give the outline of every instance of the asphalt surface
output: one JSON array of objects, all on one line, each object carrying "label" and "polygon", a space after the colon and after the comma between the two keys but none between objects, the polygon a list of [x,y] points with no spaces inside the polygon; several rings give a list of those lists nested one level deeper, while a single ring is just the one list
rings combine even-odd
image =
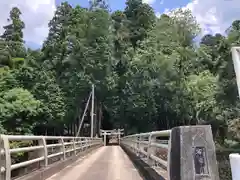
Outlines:
[{"label": "asphalt surface", "polygon": [[79,160],[73,164],[67,167],[58,173],[47,179],[48,180],[129,180],[143,180],[129,158],[121,148],[120,146],[103,146],[96,151],[92,154],[84,158]]}]

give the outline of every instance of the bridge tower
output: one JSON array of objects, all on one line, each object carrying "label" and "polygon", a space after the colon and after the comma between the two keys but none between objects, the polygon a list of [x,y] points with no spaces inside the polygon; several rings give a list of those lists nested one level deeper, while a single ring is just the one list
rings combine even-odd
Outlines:
[{"label": "bridge tower", "polygon": [[[95,96],[95,87],[96,86],[92,85],[92,89],[90,93],[87,101],[85,107],[84,111],[79,124],[78,130],[76,136],[76,137],[80,136],[80,134],[82,130],[87,128],[88,132],[90,129],[90,137],[92,138],[99,135],[97,134],[100,134],[101,120],[102,116],[100,111],[99,113],[99,117],[97,110],[98,110],[97,105],[97,101],[96,103],[97,98]],[[85,120],[85,118],[87,115],[88,110],[90,111],[90,115],[91,119],[89,123],[90,124],[84,124]],[[90,105],[90,99],[91,101],[91,108]]]}]

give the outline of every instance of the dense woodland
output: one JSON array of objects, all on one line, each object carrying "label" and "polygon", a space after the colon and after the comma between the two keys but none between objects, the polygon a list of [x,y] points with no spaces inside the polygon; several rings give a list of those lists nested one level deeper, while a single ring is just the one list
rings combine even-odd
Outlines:
[{"label": "dense woodland", "polygon": [[230,27],[226,30],[225,35],[218,34],[212,35],[208,34],[197,40],[202,31],[190,11],[176,10],[167,15],[163,14],[158,18],[151,7],[140,0],[127,0],[126,7],[123,11],[111,12],[107,4],[102,0],[91,1],[89,8],[84,8],[80,6],[73,7],[66,2],[57,7],[54,18],[49,22],[49,33],[40,50],[33,50],[25,47],[23,36],[24,23],[21,19],[21,10],[16,7],[12,9],[9,15],[9,24],[4,26],[4,31],[0,39],[0,132],[11,134],[53,134],[63,134],[65,129],[71,127],[73,134],[79,124],[79,120],[83,112],[92,84],[95,84],[96,102],[96,111],[103,112],[102,121],[109,121],[112,126],[125,128],[130,133],[166,129],[181,125],[211,124],[215,139],[223,144],[240,140],[240,105],[238,97],[236,81],[231,55],[231,47],[240,43],[240,20],[234,21]]}]

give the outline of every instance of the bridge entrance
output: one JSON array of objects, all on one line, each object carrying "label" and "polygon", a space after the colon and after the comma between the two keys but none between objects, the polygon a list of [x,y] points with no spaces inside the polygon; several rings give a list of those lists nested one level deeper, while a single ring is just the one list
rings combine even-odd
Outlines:
[{"label": "bridge entrance", "polygon": [[111,143],[112,144],[120,144],[121,135],[124,135],[124,129],[120,129],[108,130],[102,130],[101,128],[100,133],[101,137],[103,138],[104,146],[106,146]]}]

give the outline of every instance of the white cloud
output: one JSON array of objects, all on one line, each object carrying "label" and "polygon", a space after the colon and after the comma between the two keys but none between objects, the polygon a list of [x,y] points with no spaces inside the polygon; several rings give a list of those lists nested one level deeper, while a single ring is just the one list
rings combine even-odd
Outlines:
[{"label": "white cloud", "polygon": [[151,4],[155,3],[156,0],[142,0],[143,3]]},{"label": "white cloud", "polygon": [[160,18],[161,14],[162,13],[158,12],[155,14],[157,18]]},{"label": "white cloud", "polygon": [[25,23],[26,28],[24,30],[24,39],[26,42],[30,42],[32,43],[41,45],[43,41],[46,37],[48,34],[48,23],[52,18],[56,9],[55,2],[55,0],[0,0],[0,10],[1,14],[0,19],[0,34],[2,34],[3,30],[2,26],[8,24],[7,20],[9,16],[9,13],[12,8],[16,6],[21,10],[22,14],[21,18]]},{"label": "white cloud", "polygon": [[[203,31],[203,33],[224,33],[226,29],[230,26],[233,21],[237,19],[240,19],[240,1],[238,0],[194,0],[188,4],[184,7],[183,8],[191,10],[193,15],[195,16]],[[170,12],[167,8],[164,13]]]}]

